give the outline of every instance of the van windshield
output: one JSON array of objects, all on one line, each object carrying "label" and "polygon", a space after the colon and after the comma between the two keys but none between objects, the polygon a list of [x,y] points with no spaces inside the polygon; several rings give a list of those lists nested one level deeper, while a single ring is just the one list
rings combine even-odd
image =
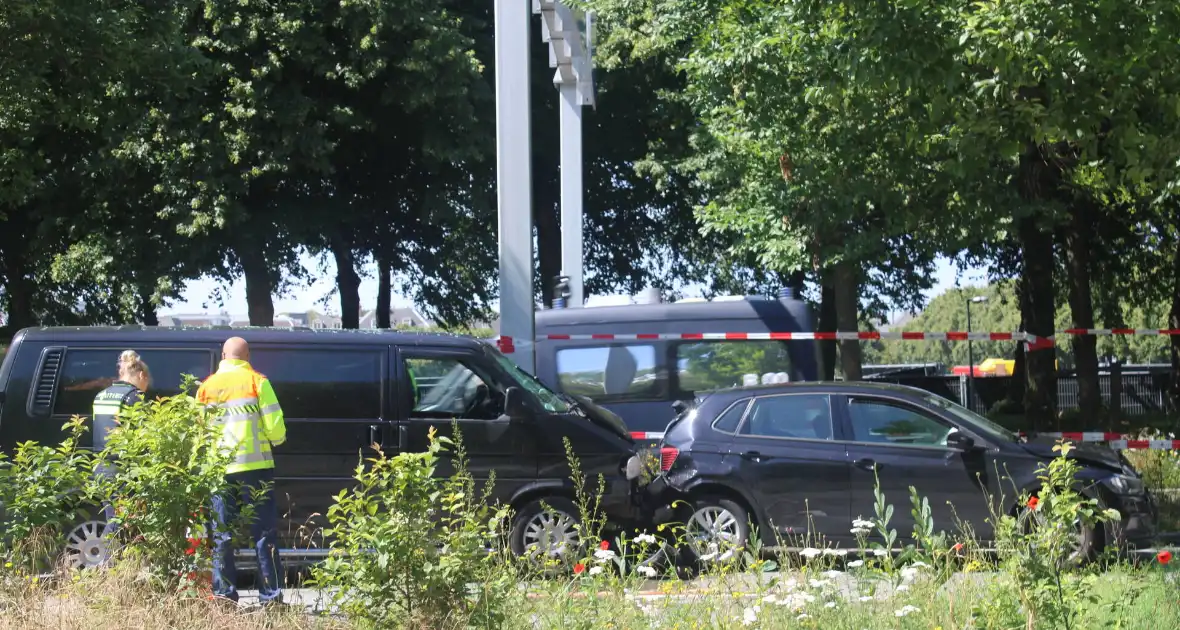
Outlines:
[{"label": "van windshield", "polygon": [[517,383],[535,396],[547,411],[558,413],[568,413],[571,409],[570,405],[559,395],[548,388],[537,379],[520,368],[513,362],[498,351],[492,351],[491,353],[502,368],[508,372]]}]

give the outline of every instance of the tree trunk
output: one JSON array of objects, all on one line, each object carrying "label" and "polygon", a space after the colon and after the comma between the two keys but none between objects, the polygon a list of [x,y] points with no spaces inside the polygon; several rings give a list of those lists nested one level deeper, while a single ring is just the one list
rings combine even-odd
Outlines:
[{"label": "tree trunk", "polygon": [[337,267],[337,284],[340,296],[342,328],[347,329],[359,329],[360,303],[359,293],[360,279],[355,268],[355,259],[349,242],[341,236],[333,236],[331,244],[331,248]]},{"label": "tree trunk", "polygon": [[378,288],[376,310],[375,314],[376,318],[376,327],[380,329],[387,329],[391,328],[391,270],[387,261],[382,258],[378,257],[376,261],[378,269]]},{"label": "tree trunk", "polygon": [[151,302],[151,292],[147,286],[141,286],[138,288],[139,296],[139,317],[142,324],[146,326],[159,326],[159,322],[155,306]]},{"label": "tree trunk", "polygon": [[32,278],[29,251],[29,245],[32,241],[28,222],[22,211],[10,211],[6,219],[0,223],[0,277],[4,282],[1,286],[4,291],[4,307],[8,318],[7,322],[8,334],[12,334],[21,329],[33,326],[37,324],[33,306],[33,298],[36,292],[35,282]]},{"label": "tree trunk", "polygon": [[[1025,323],[1025,330],[1039,339],[1053,337],[1055,325],[1055,300],[1053,282],[1054,259],[1052,235],[1038,226],[1034,217],[1028,217],[1020,220],[1018,229],[1022,252],[1021,281],[1025,289],[1022,316]],[[1042,431],[1056,420],[1056,352],[1053,344],[1040,348],[1029,346],[1026,355],[1027,386],[1024,397],[1024,411],[1027,419],[1034,430]]]},{"label": "tree trunk", "polygon": [[272,298],[273,288],[269,266],[257,243],[249,243],[239,246],[236,251],[242,267],[245,284],[250,326],[274,326],[274,308]]},{"label": "tree trunk", "polygon": [[[1015,343],[1013,370],[1009,382],[1008,390],[1003,407],[1006,413],[1013,413],[1023,409],[1023,401],[1026,389],[1027,371],[1025,347],[1024,343]],[[1024,331],[1024,321],[1022,316],[1018,329]],[[1019,296],[1020,291],[1018,287],[1018,303],[1023,305],[1023,298]]]},{"label": "tree trunk", "polygon": [[[1069,289],[1068,295],[1073,327],[1084,329],[1095,328],[1091,281],[1090,250],[1092,243],[1092,214],[1089,200],[1081,200],[1073,204],[1066,232],[1066,257]],[[1101,414],[1102,402],[1098,371],[1097,338],[1091,335],[1074,335],[1072,341],[1079,394],[1079,412],[1085,427],[1092,427]]]},{"label": "tree trunk", "polygon": [[[1180,409],[1180,335],[1170,335],[1171,380],[1169,393],[1173,410]],[[1173,256],[1173,292],[1169,317],[1169,328],[1175,330],[1180,329],[1180,239],[1177,239]],[[1180,210],[1177,210],[1176,224],[1180,227]]]},{"label": "tree trunk", "polygon": [[790,274],[786,280],[786,287],[791,289],[794,293],[795,298],[802,300],[805,287],[806,274],[802,271],[797,271]]},{"label": "tree trunk", "polygon": [[[837,329],[834,282],[833,273],[830,269],[822,273],[821,298],[818,327],[817,332],[829,332]],[[836,341],[823,340],[818,342],[820,355],[820,379],[826,381],[834,380],[837,351]]]},{"label": "tree trunk", "polygon": [[[836,264],[834,290],[837,330],[842,331],[857,331],[859,327],[858,315],[859,275],[855,263],[846,260]],[[841,367],[846,381],[858,381],[862,379],[861,350],[859,339],[839,341]]]},{"label": "tree trunk", "polygon": [[543,181],[534,186],[537,197],[534,206],[534,219],[537,231],[537,242],[542,302],[543,308],[551,308],[555,297],[554,291],[556,278],[561,272],[561,240],[559,199],[556,193],[557,189],[547,181]]}]

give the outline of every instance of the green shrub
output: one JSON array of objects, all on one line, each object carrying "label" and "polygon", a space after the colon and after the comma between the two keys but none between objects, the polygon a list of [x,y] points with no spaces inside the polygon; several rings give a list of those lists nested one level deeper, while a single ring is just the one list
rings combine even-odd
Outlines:
[{"label": "green shrub", "polygon": [[11,562],[29,571],[43,571],[56,560],[56,552],[61,548],[66,530],[78,519],[87,498],[84,490],[91,473],[93,459],[90,452],[78,447],[79,437],[86,431],[85,419],[75,417],[64,425],[67,436],[57,447],[31,442],[19,443],[11,460],[0,455],[0,503],[4,505],[5,517],[3,541]]},{"label": "green shrub", "polygon": [[[116,475],[108,478],[96,478],[92,484],[92,493],[98,501],[109,500],[115,507],[119,538],[124,544],[123,553],[132,555],[137,562],[148,567],[158,585],[170,589],[187,584],[187,576],[204,567],[197,566],[207,561],[200,554],[188,555],[190,530],[207,527],[212,498],[226,486],[225,470],[232,456],[219,446],[223,428],[216,417],[187,393],[133,405],[121,416],[120,425],[109,433],[102,458],[116,460]],[[184,385],[185,391],[191,391],[194,382],[189,377]],[[248,510],[243,510],[243,520],[252,517]]]},{"label": "green shrub", "polygon": [[[425,627],[440,628],[500,626],[505,615],[505,603],[516,590],[517,580],[501,550],[508,509],[488,506],[487,497],[494,480],[479,494],[468,470],[458,426],[454,427],[455,442],[431,433],[426,453],[402,453],[390,458],[381,451],[356,467],[356,488],[341,492],[327,514],[330,557],[313,570],[311,585],[328,590],[333,604],[356,622],[378,628]],[[453,445],[455,474],[447,480],[433,476],[444,448]]]}]

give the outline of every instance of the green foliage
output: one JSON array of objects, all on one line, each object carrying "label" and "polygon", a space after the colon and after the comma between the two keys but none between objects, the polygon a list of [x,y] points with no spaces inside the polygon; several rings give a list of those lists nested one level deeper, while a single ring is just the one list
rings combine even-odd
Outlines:
[{"label": "green foliage", "polygon": [[1094,574],[1078,569],[1078,527],[1100,527],[1106,522],[1119,520],[1118,511],[1102,509],[1097,499],[1085,497],[1079,490],[1076,476],[1080,469],[1079,463],[1068,457],[1072,444],[1061,440],[1054,449],[1059,454],[1037,473],[1040,486],[1033,495],[1022,495],[1018,514],[999,516],[996,530],[1002,565],[1014,584],[1024,615],[1030,625],[1044,623],[1053,627],[1071,628],[1079,626],[1078,612],[1083,602],[1093,603]]},{"label": "green foliage", "polygon": [[433,476],[440,457],[451,441],[431,433],[428,450],[423,453],[402,453],[390,459],[382,451],[358,465],[356,472],[357,488],[341,492],[328,512],[331,557],[313,570],[313,584],[330,590],[332,601],[350,618],[375,628],[456,627],[498,627],[506,613],[505,603],[517,586],[514,573],[506,571],[500,554],[488,551],[503,538],[508,509],[489,506],[487,500],[492,482],[480,495],[468,470],[458,426],[454,426],[455,474],[448,480]]},{"label": "green foliage", "polygon": [[[136,404],[120,414],[120,424],[108,434],[106,447],[99,457],[115,466],[114,476],[98,475],[92,484],[92,494],[115,507],[118,536],[124,543],[122,553],[148,566],[155,584],[167,591],[187,585],[187,576],[204,566],[204,554],[188,555],[190,533],[205,529],[211,518],[208,510],[214,496],[226,489],[226,467],[232,460],[232,454],[221,447],[222,427],[217,414],[208,410],[186,393]],[[182,387],[186,392],[195,388],[195,380],[189,375]],[[242,519],[253,518],[248,504],[242,512]]]},{"label": "green foliage", "polygon": [[[942,332],[967,330],[966,304],[972,297],[983,296],[988,301],[971,305],[971,330],[979,332],[1013,332],[1020,329],[1020,316],[1012,282],[997,282],[983,287],[969,287],[950,289],[935,298],[916,316],[894,330]],[[961,341],[887,341],[865,342],[865,364],[891,364],[939,362],[949,367],[968,364],[968,345]],[[1167,337],[1114,335],[1097,338],[1098,357],[1114,357],[1125,363],[1165,363],[1169,361],[1169,341]],[[1098,320],[1098,327],[1166,328],[1167,307],[1159,302],[1136,307],[1125,303],[1121,305],[1121,320]],[[1004,341],[978,341],[971,344],[976,365],[988,358],[1012,359],[1016,343]],[[1066,369],[1075,367],[1070,335],[1059,335],[1056,350],[1059,367]],[[1056,319],[1056,330],[1064,330],[1072,327],[1068,306],[1060,305]]]},{"label": "green foliage", "polygon": [[42,571],[52,566],[66,530],[79,518],[88,500],[84,491],[92,470],[91,452],[78,447],[79,438],[86,430],[85,418],[75,417],[62,426],[67,435],[60,445],[52,446],[29,442],[18,444],[11,460],[0,455],[0,504],[3,508],[4,528],[0,542],[9,558],[31,572]]}]

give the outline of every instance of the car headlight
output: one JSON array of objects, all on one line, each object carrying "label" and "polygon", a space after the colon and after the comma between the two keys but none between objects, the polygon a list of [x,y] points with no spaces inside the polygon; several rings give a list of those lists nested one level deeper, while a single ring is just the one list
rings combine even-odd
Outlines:
[{"label": "car headlight", "polygon": [[1116,474],[1102,481],[1103,483],[1115,493],[1124,495],[1135,494],[1142,494],[1144,491],[1144,484],[1139,478],[1121,474]]}]

